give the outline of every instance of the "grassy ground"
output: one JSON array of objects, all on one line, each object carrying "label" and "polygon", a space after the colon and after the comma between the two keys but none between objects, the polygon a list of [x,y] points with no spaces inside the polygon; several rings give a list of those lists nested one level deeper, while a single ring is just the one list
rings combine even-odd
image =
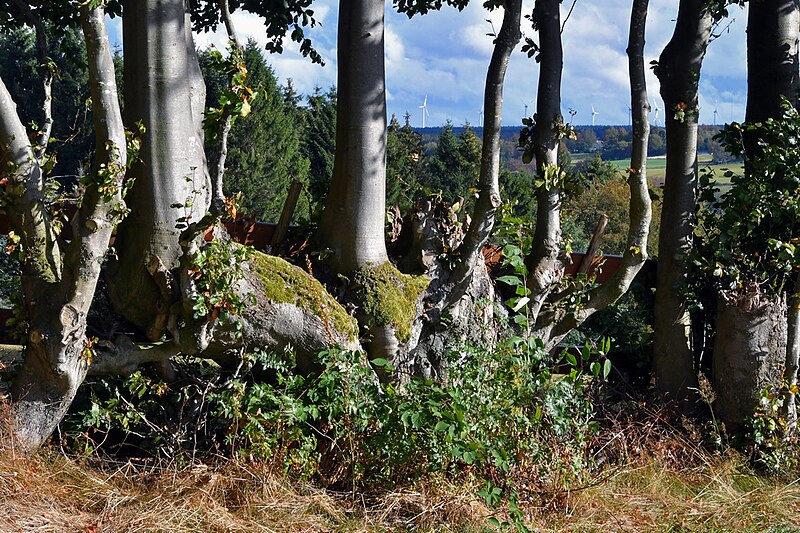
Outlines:
[{"label": "grassy ground", "polygon": [[[714,173],[715,181],[719,184],[720,188],[724,188],[730,183],[729,179],[722,176],[726,170],[731,170],[736,173],[740,174],[744,171],[742,163],[738,162],[719,164],[712,164],[712,159],[710,154],[699,154],[699,164],[701,172],[707,169],[711,169]],[[647,163],[647,174],[651,181],[657,186],[663,185],[666,171],[666,157],[658,157],[656,158],[648,158]],[[630,160],[627,159],[609,161],[622,170],[630,166]]]},{"label": "grassy ground", "polygon": [[[71,459],[52,449],[28,458],[7,447],[0,455],[0,531],[80,532],[134,532],[157,531],[182,532],[418,531],[491,531],[488,519],[493,513],[476,494],[477,486],[435,476],[408,486],[372,493],[327,491],[280,477],[264,465],[221,459],[185,466]],[[532,531],[682,531],[779,532],[800,531],[800,479],[780,479],[757,475],[737,453],[714,454],[693,445],[683,431],[667,431],[640,423],[603,431],[603,443],[594,454],[598,462],[616,456],[606,467],[599,467],[585,483],[568,491],[530,491],[522,503]]]}]

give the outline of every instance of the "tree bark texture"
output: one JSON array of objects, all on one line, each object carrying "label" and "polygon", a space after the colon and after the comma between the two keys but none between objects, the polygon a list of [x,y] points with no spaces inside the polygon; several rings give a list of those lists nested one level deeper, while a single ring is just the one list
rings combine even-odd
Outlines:
[{"label": "tree bark texture", "polygon": [[798,32],[800,28],[800,2],[796,0],[761,0],[749,2],[747,33],[747,64],[748,72],[747,81],[748,89],[745,121],[750,122],[759,122],[771,118],[782,117],[781,96],[785,97],[796,107],[800,96],[800,74],[798,70]]},{"label": "tree bark texture", "polygon": [[494,226],[496,212],[501,204],[499,181],[500,169],[500,141],[502,122],[503,90],[505,77],[510,57],[521,38],[520,24],[522,7],[522,0],[510,0],[504,4],[503,23],[495,41],[492,55],[486,77],[484,96],[485,115],[479,184],[479,196],[473,211],[472,220],[462,243],[458,249],[459,261],[448,281],[447,296],[442,307],[448,307],[459,300],[470,283],[476,262],[482,255],[482,248],[488,239]]},{"label": "tree bark texture", "polygon": [[665,119],[667,135],[667,161],[659,245],[659,259],[655,308],[654,367],[657,390],[676,400],[686,399],[690,391],[697,383],[691,339],[691,322],[685,293],[690,266],[688,256],[692,246],[697,170],[698,83],[702,64],[711,33],[712,16],[704,0],[681,0],[675,29],[672,37],[659,58],[656,74],[661,84],[661,93],[665,106]]},{"label": "tree bark texture", "polygon": [[[86,319],[114,227],[125,211],[122,193],[127,161],[126,140],[118,100],[114,66],[102,8],[90,10],[84,6],[81,10],[81,21],[86,42],[94,113],[97,152],[88,186],[79,211],[73,222],[74,237],[66,250],[62,276],[58,279],[23,277],[22,281],[26,298],[25,306],[30,324],[24,362],[13,386],[11,416],[14,438],[26,449],[36,449],[52,432],[67,410],[86,374],[89,364],[86,333]],[[51,241],[48,248],[55,254],[59,253],[56,243]],[[41,296],[34,301],[29,301],[32,293]]]},{"label": "tree bark texture", "polygon": [[381,265],[388,260],[384,237],[387,123],[386,118],[384,49],[384,0],[341,0],[339,10],[338,47],[338,74],[336,146],[333,175],[319,230],[320,244],[332,250],[333,267],[340,272],[346,273],[368,265]]},{"label": "tree bark texture", "polygon": [[788,392],[784,408],[786,418],[792,432],[796,431],[797,421],[796,394],[794,390],[798,383],[798,368],[800,364],[800,273],[795,278],[795,282],[788,299],[788,317],[787,346],[784,370],[783,381],[788,387]]},{"label": "tree bark texture", "polygon": [[205,93],[182,0],[129,0],[124,4],[123,37],[125,49],[137,51],[125,55],[125,121],[130,130],[140,120],[147,129],[140,153],[141,163],[130,168],[135,180],[129,196],[130,215],[121,226],[116,244],[121,253],[109,276],[110,295],[116,310],[145,331],[150,339],[159,340],[164,333],[172,300],[178,295],[169,271],[178,265],[180,255],[178,219],[184,218],[189,222],[201,220],[209,205],[209,184],[202,137],[202,112]]},{"label": "tree bark texture", "polygon": [[712,367],[713,383],[716,399],[713,407],[716,417],[725,424],[727,431],[737,431],[748,425],[759,402],[760,395],[767,385],[779,386],[786,350],[787,337],[786,314],[786,302],[783,298],[776,301],[765,298],[756,292],[736,293],[724,291],[719,294],[717,306],[717,330]]},{"label": "tree bark texture", "polygon": [[[533,15],[533,21],[539,33],[540,59],[540,71],[538,85],[534,148],[537,174],[543,178],[547,172],[559,172],[557,158],[559,139],[556,129],[556,123],[562,120],[560,110],[563,61],[559,0],[536,0]],[[563,276],[564,266],[559,257],[562,231],[560,221],[560,215],[562,198],[561,189],[556,186],[545,185],[537,194],[537,217],[533,240],[533,249],[529,261],[528,286],[531,291],[530,315],[534,324],[548,295]]]},{"label": "tree bark texture", "polygon": [[650,110],[647,93],[644,59],[645,29],[648,6],[648,0],[633,0],[628,48],[633,134],[631,169],[628,178],[631,197],[629,206],[630,222],[627,243],[620,268],[610,281],[591,290],[586,303],[578,309],[570,309],[563,315],[550,311],[539,315],[537,323],[537,333],[543,340],[547,349],[556,346],[568,332],[577,327],[596,312],[616,302],[628,289],[647,259],[647,242],[652,212],[646,172],[647,146],[650,128],[647,116]]}]

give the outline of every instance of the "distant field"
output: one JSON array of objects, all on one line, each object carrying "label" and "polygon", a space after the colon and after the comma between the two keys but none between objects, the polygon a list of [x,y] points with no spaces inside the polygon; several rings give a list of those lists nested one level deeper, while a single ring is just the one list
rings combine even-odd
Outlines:
[{"label": "distant field", "polygon": [[[721,164],[711,164],[712,159],[710,154],[699,154],[699,161],[701,173],[705,169],[709,168],[713,170],[717,182],[722,187],[729,183],[729,179],[724,177],[723,174],[726,170],[731,170],[735,173],[743,173],[743,166],[740,162],[736,162]],[[651,181],[657,186],[663,185],[665,177],[666,165],[666,157],[647,158],[647,174]],[[630,159],[608,161],[622,170],[630,167]]]}]

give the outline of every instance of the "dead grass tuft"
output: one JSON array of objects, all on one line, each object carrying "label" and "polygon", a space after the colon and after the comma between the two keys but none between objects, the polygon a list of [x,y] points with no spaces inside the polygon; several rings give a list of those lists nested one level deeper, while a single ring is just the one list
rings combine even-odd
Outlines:
[{"label": "dead grass tuft", "polygon": [[425,482],[413,488],[373,495],[329,492],[309,486],[292,484],[288,480],[272,475],[265,467],[221,459],[215,465],[197,464],[182,469],[170,464],[144,464],[103,462],[82,462],[67,458],[50,450],[33,457],[19,457],[7,452],[0,455],[0,531],[48,531],[127,532],[162,531],[178,532],[215,531],[237,532],[272,531],[288,532],[345,530],[350,531],[420,530],[463,531],[480,529],[489,513],[470,488]]}]

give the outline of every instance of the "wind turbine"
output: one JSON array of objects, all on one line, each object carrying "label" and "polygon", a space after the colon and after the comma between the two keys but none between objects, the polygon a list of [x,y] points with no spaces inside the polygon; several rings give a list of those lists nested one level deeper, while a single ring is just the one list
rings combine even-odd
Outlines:
[{"label": "wind turbine", "polygon": [[427,106],[427,99],[428,95],[426,93],[423,104],[418,107],[421,109],[422,119],[422,126],[423,130],[426,126],[425,125],[425,119],[426,115],[429,116],[429,114]]},{"label": "wind turbine", "polygon": [[654,125],[657,126],[658,126],[658,120],[660,109],[656,103],[654,106]]},{"label": "wind turbine", "polygon": [[522,100],[522,102],[524,106],[524,118],[527,118],[528,116],[528,103],[524,100]]},{"label": "wind turbine", "polygon": [[595,126],[595,117],[599,114],[592,105],[591,107],[592,111],[592,126]]},{"label": "wind turbine", "polygon": [[483,122],[484,114],[483,107],[481,107],[481,108],[479,111],[479,127],[483,128]]},{"label": "wind turbine", "polygon": [[719,102],[715,102],[715,106],[713,112],[713,125],[716,126],[717,124],[717,114],[718,116],[717,103]]}]

